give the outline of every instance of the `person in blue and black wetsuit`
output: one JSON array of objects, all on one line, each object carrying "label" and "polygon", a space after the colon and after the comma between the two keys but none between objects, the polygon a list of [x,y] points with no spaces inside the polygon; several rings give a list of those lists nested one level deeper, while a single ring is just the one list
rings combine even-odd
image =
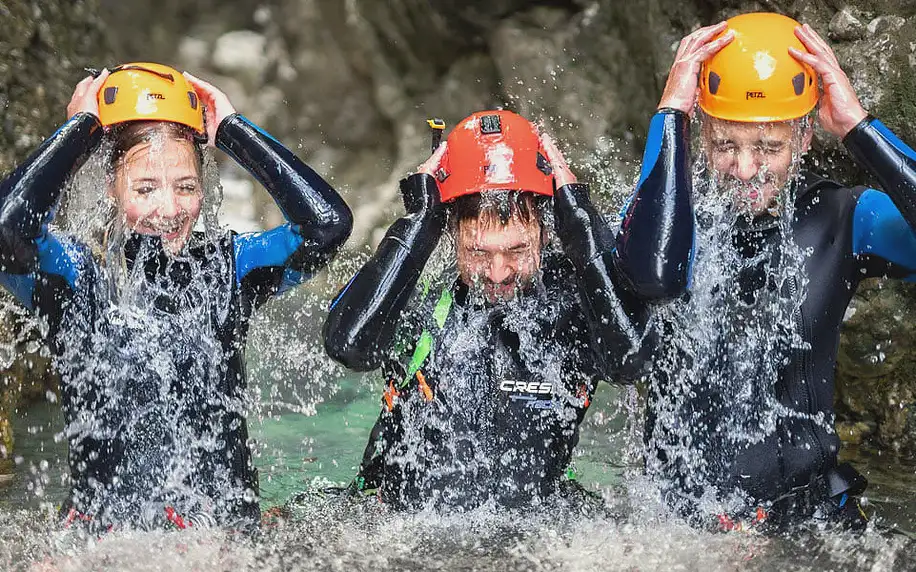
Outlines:
[{"label": "person in blue and black wetsuit", "polygon": [[[79,83],[68,108],[70,119],[0,184],[0,284],[48,323],[48,337],[59,373],[68,442],[71,492],[62,510],[69,522],[79,520],[100,531],[113,526],[150,526],[212,522],[248,529],[259,522],[257,474],[251,460],[244,410],[246,380],[243,355],[251,313],[270,298],[298,284],[323,267],[346,240],[352,227],[351,211],[332,187],[288,150],[234,110],[226,96],[210,84],[156,63],[126,64]],[[203,147],[205,141],[225,151],[265,186],[288,221],[272,231],[238,234],[216,230],[194,231],[204,202]],[[68,178],[93,154],[102,155],[107,177],[99,186],[100,200],[109,202],[112,216],[99,249],[51,228],[54,212]]]},{"label": "person in blue and black wetsuit", "polygon": [[[637,376],[650,345],[642,343],[648,317],[647,301],[679,296],[687,285],[687,264],[677,263],[689,254],[693,230],[689,194],[669,202],[648,189],[631,202],[625,233],[639,233],[634,242],[650,249],[645,256],[625,256],[626,247],[615,252],[615,235],[590,200],[588,185],[578,182],[554,143],[523,118],[509,111],[477,112],[459,123],[429,160],[400,184],[407,214],[393,223],[376,251],[333,302],[323,331],[328,354],[354,371],[381,369],[385,382],[383,406],[364,453],[354,488],[375,492],[384,503],[401,508],[433,507],[470,509],[490,503],[505,507],[531,506],[578,489],[567,473],[581,424],[599,380],[626,382]],[[456,248],[446,256],[449,269],[436,278],[420,278],[444,230]]]},{"label": "person in blue and black wetsuit", "polygon": [[[682,40],[649,134],[640,188],[671,196],[692,194],[689,115],[700,106],[702,174],[727,193],[740,216],[729,237],[737,256],[735,282],[726,277],[732,269],[719,268],[721,289],[732,283],[736,302],[720,321],[741,336],[740,323],[765,321],[763,300],[776,296],[788,300],[806,282],[803,298],[788,312],[794,333],[781,328],[772,315],[768,338],[783,336],[785,353],[761,356],[775,367],[771,380],[751,371],[729,372],[727,344],[719,358],[704,356],[714,369],[699,373],[692,388],[675,387],[679,372],[700,358],[694,355],[659,373],[651,385],[647,437],[659,476],[671,486],[672,498],[701,494],[703,481],[716,487],[722,498],[737,491],[746,508],[733,511],[759,521],[793,522],[815,516],[861,527],[866,520],[856,500],[867,483],[850,465],[838,463],[839,439],[834,429],[834,371],[843,316],[860,281],[870,277],[913,278],[916,267],[916,154],[881,123],[866,113],[830,47],[813,29],[778,14],[747,14],[695,32]],[[803,168],[793,177],[792,170],[812,141],[814,112],[825,131],[840,138],[850,155],[879,181],[881,189],[842,186]],[[749,380],[759,398],[755,408],[773,410],[776,422],[753,427],[754,438],[742,438],[737,428],[718,425],[738,404],[724,397],[729,387]],[[790,239],[802,255],[798,273],[778,284],[768,278],[779,273]],[[734,526],[729,515],[720,516],[726,527]],[[794,205],[783,201],[794,196]]]}]

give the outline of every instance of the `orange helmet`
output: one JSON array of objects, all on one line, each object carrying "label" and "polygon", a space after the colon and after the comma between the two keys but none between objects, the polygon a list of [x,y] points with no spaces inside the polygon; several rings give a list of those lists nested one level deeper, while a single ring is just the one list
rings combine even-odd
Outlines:
[{"label": "orange helmet", "polygon": [[454,127],[447,140],[447,146],[438,175],[441,202],[447,202],[461,196],[496,190],[517,190],[552,196],[554,188],[551,168],[540,148],[540,142],[536,126],[522,117],[510,111],[500,110],[475,113],[463,120]]},{"label": "orange helmet", "polygon": [[109,126],[125,122],[139,120],[168,121],[188,126],[201,135],[205,132],[202,106],[194,88],[180,72],[168,66],[154,63],[129,63],[114,68],[100,90],[98,99],[100,119],[103,126]]},{"label": "orange helmet", "polygon": [[783,121],[803,117],[814,108],[818,100],[818,89],[815,72],[811,67],[798,61],[788,53],[788,48],[793,47],[801,51],[808,51],[793,32],[799,23],[789,17],[774,13],[751,13],[737,16],[728,20],[726,29],[734,32],[734,40],[706,62],[701,68],[698,104],[706,114],[720,119],[743,122],[760,122]]}]

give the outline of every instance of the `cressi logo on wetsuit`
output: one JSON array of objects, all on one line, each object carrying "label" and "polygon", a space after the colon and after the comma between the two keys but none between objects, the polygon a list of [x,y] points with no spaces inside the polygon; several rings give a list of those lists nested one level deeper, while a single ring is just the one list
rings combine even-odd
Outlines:
[{"label": "cressi logo on wetsuit", "polygon": [[509,380],[504,380],[499,386],[501,391],[506,392],[510,394],[509,398],[515,402],[523,402],[526,407],[534,409],[551,409],[555,407],[556,403],[553,398],[544,399],[539,397],[547,396],[553,393],[553,383],[536,381],[528,382]]},{"label": "cressi logo on wetsuit", "polygon": [[[393,396],[391,381],[385,391],[383,409],[365,453],[358,480],[367,489],[382,488],[382,499],[397,506],[439,502],[473,506],[490,498],[512,505],[550,494],[564,474],[578,439],[578,429],[598,380],[603,377],[592,354],[575,294],[563,289],[557,279],[569,270],[559,257],[548,257],[545,273],[551,304],[541,297],[511,305],[525,318],[511,320],[512,310],[492,312],[467,306],[467,288],[460,284],[447,297],[454,300],[446,316],[433,317],[440,298],[434,288],[400,328],[404,332],[422,332],[413,345],[401,344],[402,357],[387,362],[384,368],[389,380],[406,380]],[[433,399],[427,398],[422,386],[432,387]],[[448,500],[437,496],[443,488],[449,489]],[[423,458],[416,458],[416,451],[424,451]],[[417,364],[418,349],[424,359]]]},{"label": "cressi logo on wetsuit", "polygon": [[513,393],[544,394],[551,394],[553,389],[553,384],[549,382],[538,382],[536,381],[528,382],[512,380],[504,380],[499,385],[501,391]]}]

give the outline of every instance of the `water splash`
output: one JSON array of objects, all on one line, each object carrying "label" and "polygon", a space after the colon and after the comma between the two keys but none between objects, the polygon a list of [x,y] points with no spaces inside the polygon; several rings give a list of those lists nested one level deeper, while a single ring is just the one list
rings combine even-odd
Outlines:
[{"label": "water splash", "polygon": [[[780,418],[799,414],[784,407],[776,395],[781,372],[795,353],[808,349],[799,330],[799,312],[808,287],[804,267],[807,255],[795,242],[793,227],[795,194],[798,187],[804,126],[798,124],[793,134],[793,155],[789,175],[768,215],[755,217],[748,214],[748,203],[736,199],[774,182],[771,173],[765,167],[747,184],[714,172],[702,150],[695,164],[694,180],[697,229],[691,296],[659,309],[664,343],[649,375],[652,430],[648,446],[655,454],[646,458],[649,472],[678,483],[676,496],[687,494],[690,507],[697,503],[711,513],[742,509],[746,492],[741,490],[735,475],[734,460],[741,452],[773,435]],[[674,503],[690,511],[681,500]],[[703,149],[698,140],[693,148]]]}]

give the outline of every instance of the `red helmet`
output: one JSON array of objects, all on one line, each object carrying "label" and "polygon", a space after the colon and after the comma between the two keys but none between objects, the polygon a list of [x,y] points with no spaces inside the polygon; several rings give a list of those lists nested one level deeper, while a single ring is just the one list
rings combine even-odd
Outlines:
[{"label": "red helmet", "polygon": [[496,190],[509,190],[526,191],[549,196],[553,196],[554,186],[551,168],[541,149],[537,128],[529,121],[511,111],[500,110],[474,113],[456,125],[447,139],[447,147],[438,176],[441,202],[447,202],[461,196]]}]

